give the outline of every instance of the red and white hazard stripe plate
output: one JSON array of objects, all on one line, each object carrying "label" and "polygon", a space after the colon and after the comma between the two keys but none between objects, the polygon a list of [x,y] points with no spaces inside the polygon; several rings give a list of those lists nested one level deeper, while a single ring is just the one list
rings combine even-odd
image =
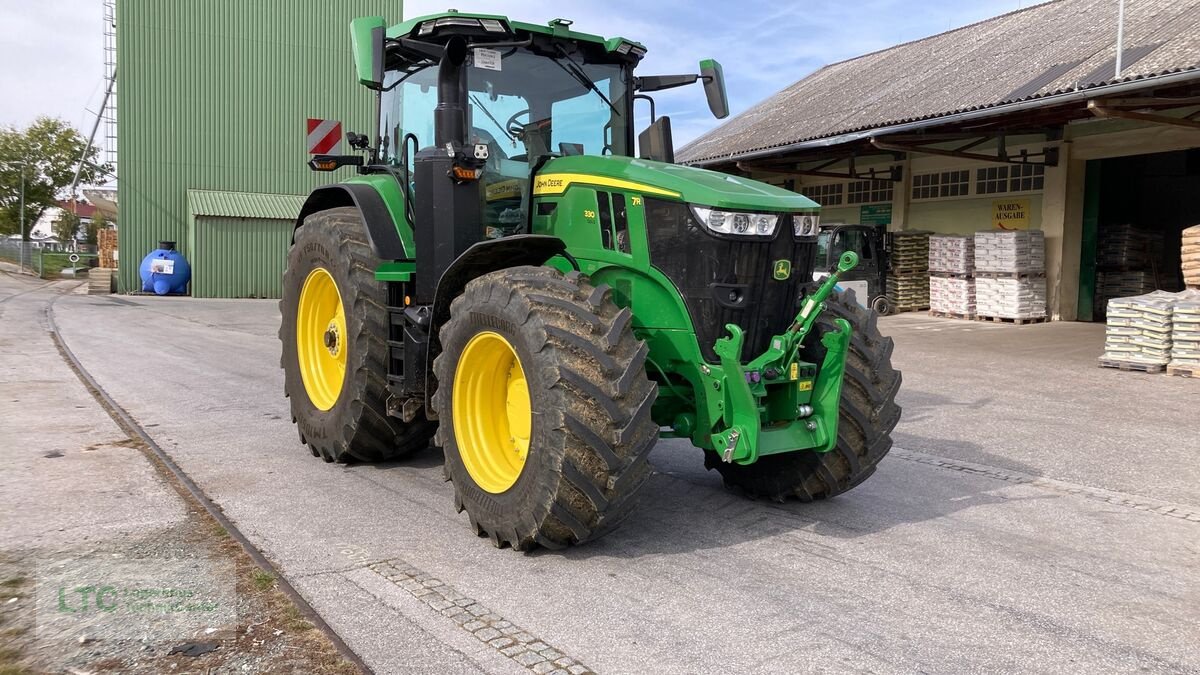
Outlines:
[{"label": "red and white hazard stripe plate", "polygon": [[307,122],[307,146],[309,154],[337,154],[342,136],[342,126],[340,121],[309,118]]}]

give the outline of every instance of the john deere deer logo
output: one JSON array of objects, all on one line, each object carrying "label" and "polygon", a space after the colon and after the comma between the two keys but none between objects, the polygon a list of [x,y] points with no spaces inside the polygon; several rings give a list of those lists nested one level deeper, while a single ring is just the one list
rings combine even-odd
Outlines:
[{"label": "john deere deer logo", "polygon": [[774,263],[773,273],[774,279],[782,281],[790,278],[791,272],[791,264],[789,260],[783,259],[785,260],[779,260]]}]

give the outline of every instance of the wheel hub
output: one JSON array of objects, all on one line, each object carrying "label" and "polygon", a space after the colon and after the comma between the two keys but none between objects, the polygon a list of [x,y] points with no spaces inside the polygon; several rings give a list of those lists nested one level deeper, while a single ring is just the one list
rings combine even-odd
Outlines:
[{"label": "wheel hub", "polygon": [[296,305],[296,349],[300,374],[308,397],[313,406],[322,411],[330,410],[337,402],[344,384],[347,359],[346,351],[343,347],[346,330],[346,318],[339,288],[327,269],[319,267],[312,270],[305,279]]},{"label": "wheel hub", "polygon": [[336,357],[339,353],[338,330],[336,323],[331,322],[324,335],[324,344],[330,354]]},{"label": "wheel hub", "polygon": [[515,484],[525,465],[529,451],[532,428],[532,415],[530,391],[521,362],[512,345],[498,333],[486,331],[476,334],[467,344],[460,356],[453,383],[452,414],[455,438],[464,466],[479,488],[494,494],[505,492]]}]

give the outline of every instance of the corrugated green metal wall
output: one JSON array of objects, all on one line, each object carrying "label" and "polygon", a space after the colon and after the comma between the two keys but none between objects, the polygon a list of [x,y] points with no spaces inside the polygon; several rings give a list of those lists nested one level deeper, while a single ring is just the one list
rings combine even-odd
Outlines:
[{"label": "corrugated green metal wall", "polygon": [[292,233],[293,221],[267,219],[199,216],[195,219],[194,246],[203,254],[196,256],[193,266],[192,295],[199,298],[225,297],[230,298],[278,298],[281,294],[281,278]]},{"label": "corrugated green metal wall", "polygon": [[137,288],[139,261],[163,239],[175,240],[189,259],[187,189],[303,194],[346,173],[313,173],[306,167],[305,118],[342,119],[344,130],[371,133],[373,94],[355,83],[349,44],[348,22],[355,16],[382,15],[391,23],[401,20],[400,0],[121,0],[117,1],[119,90],[118,113],[121,289]]}]

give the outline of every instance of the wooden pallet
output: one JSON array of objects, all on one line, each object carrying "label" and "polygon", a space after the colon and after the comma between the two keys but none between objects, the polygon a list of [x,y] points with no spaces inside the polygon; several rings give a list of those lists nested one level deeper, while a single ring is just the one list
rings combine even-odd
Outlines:
[{"label": "wooden pallet", "polygon": [[1009,323],[1016,325],[1022,325],[1049,322],[1048,317],[1018,318],[990,316],[979,315],[973,318],[974,320],[986,322]]},{"label": "wooden pallet", "polygon": [[965,280],[969,280],[975,277],[975,273],[971,272],[965,273],[955,272],[933,271],[931,270],[928,275],[932,277]]},{"label": "wooden pallet", "polygon": [[1124,371],[1137,371],[1152,374],[1162,373],[1167,367],[1163,364],[1157,364],[1140,362],[1103,359],[1099,359],[1099,366],[1105,368],[1112,368]]},{"label": "wooden pallet", "polygon": [[899,313],[929,310],[929,305],[919,305],[917,306],[895,306],[890,310],[892,314]]},{"label": "wooden pallet", "polygon": [[946,312],[934,310],[930,310],[928,314],[932,317],[949,319],[970,320],[974,320],[977,318],[975,314],[969,314]]},{"label": "wooden pallet", "polygon": [[977,277],[992,278],[1017,279],[1038,278],[1047,276],[1045,271],[1033,272],[1004,272],[976,270],[975,274]]},{"label": "wooden pallet", "polygon": [[1170,375],[1184,377],[1195,377],[1200,378],[1200,366],[1167,365],[1166,372]]}]

